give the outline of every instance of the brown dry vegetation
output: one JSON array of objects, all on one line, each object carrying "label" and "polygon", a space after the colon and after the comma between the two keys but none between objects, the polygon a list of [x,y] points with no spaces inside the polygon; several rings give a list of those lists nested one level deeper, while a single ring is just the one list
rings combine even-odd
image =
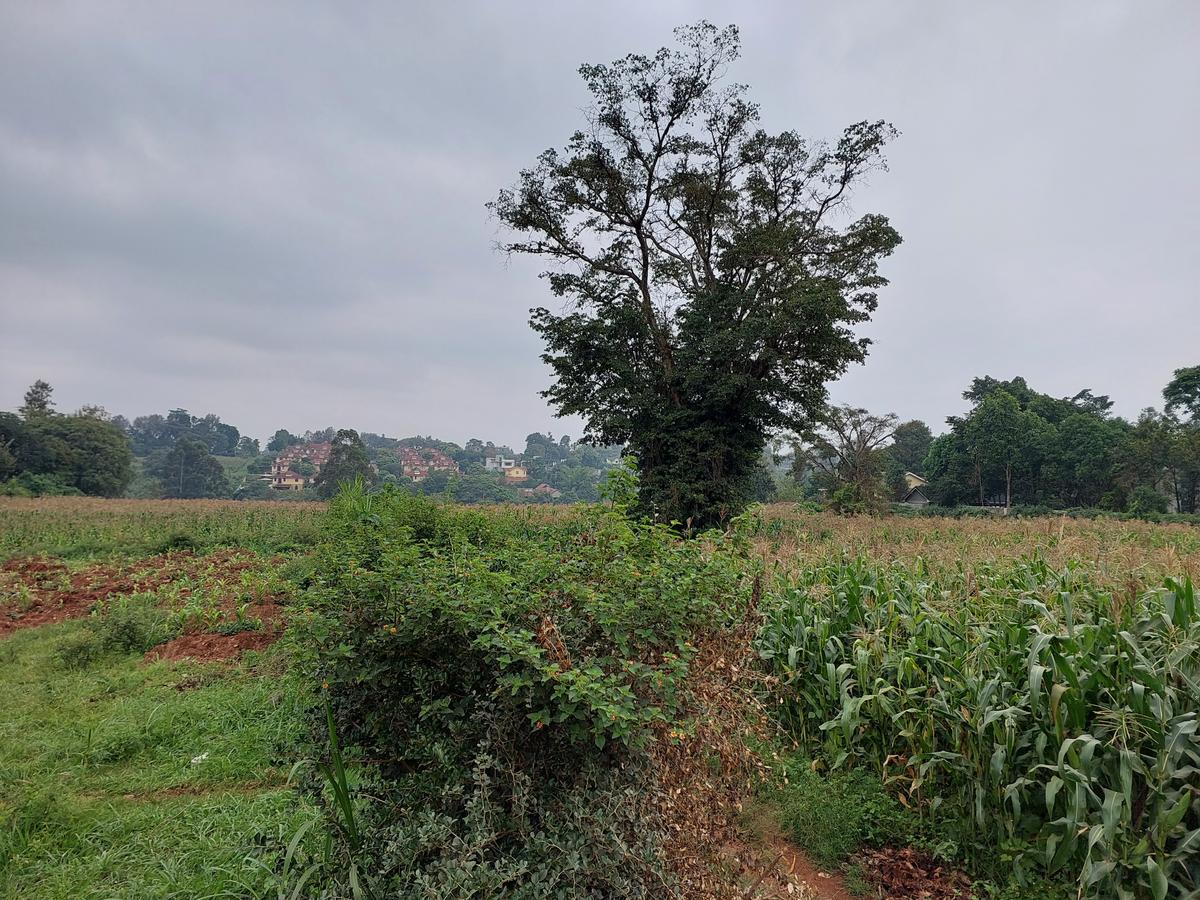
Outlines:
[{"label": "brown dry vegetation", "polygon": [[750,512],[748,527],[761,556],[779,570],[788,571],[841,555],[861,555],[876,562],[912,564],[920,558],[934,571],[969,572],[981,566],[1007,565],[1017,558],[1039,555],[1055,570],[1072,565],[1086,568],[1099,585],[1118,591],[1157,585],[1165,576],[1200,575],[1200,529],[1190,525],[1059,517],[1021,519],[1000,517],[967,519],[944,517],[845,517],[830,513],[810,513],[790,504],[773,504]]}]

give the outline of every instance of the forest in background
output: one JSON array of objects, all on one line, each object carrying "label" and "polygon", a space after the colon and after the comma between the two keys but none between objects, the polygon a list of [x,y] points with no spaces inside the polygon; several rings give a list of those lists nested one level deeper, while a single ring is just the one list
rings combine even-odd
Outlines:
[{"label": "forest in background", "polygon": [[[1059,399],[1030,387],[1024,379],[975,378],[963,395],[971,409],[947,420],[947,430],[937,436],[925,422],[833,405],[803,433],[778,436],[763,453],[751,488],[754,501],[809,501],[843,512],[882,512],[901,504],[919,475],[932,512],[967,507],[1013,508],[1026,513],[1059,510],[1098,510],[1144,517],[1196,514],[1200,496],[1200,368],[1179,369],[1163,391],[1163,408],[1146,408],[1134,422],[1112,414],[1110,397],[1087,390]],[[451,497],[459,502],[591,502],[599,499],[599,485],[625,449],[532,432],[521,449],[476,438],[461,445],[430,436],[401,438],[330,427],[295,433],[281,428],[263,443],[211,413],[199,417],[182,408],[128,419],[91,405],[66,415],[54,411],[51,386],[40,380],[30,388],[19,411],[0,413],[0,494],[32,496],[76,494],[138,498],[320,499],[356,476],[373,485],[393,484],[421,494]],[[301,491],[276,491],[262,477],[281,450],[314,441],[345,445],[341,463],[320,483]],[[403,474],[399,450],[406,447],[442,451],[459,466],[460,473],[434,472],[417,483]],[[530,497],[484,466],[485,458],[512,457],[528,470],[527,485],[546,484],[558,494]]]}]

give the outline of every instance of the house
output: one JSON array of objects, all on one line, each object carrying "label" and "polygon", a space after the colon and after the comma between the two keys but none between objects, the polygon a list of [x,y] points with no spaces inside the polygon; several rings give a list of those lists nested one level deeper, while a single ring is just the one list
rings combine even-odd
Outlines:
[{"label": "house", "polygon": [[445,472],[456,474],[460,473],[460,467],[454,460],[441,450],[435,448],[399,446],[394,451],[400,464],[401,474],[416,482],[422,481],[434,472]]},{"label": "house", "polygon": [[551,499],[556,499],[562,495],[560,491],[543,482],[532,488],[520,488],[519,490],[522,495],[528,497]]},{"label": "house", "polygon": [[[270,474],[271,486],[276,489],[285,490],[301,490],[313,482],[320,470],[330,459],[332,448],[331,442],[310,442],[290,446],[281,451],[273,461]],[[302,475],[293,470],[293,465],[303,460],[313,467],[312,475]]]},{"label": "house", "polygon": [[499,456],[485,458],[484,465],[486,470],[490,472],[502,473],[508,481],[524,481],[528,476],[527,468],[517,463],[516,459]]},{"label": "house", "polygon": [[915,507],[923,507],[929,505],[931,501],[929,494],[929,482],[922,477],[911,472],[905,472],[904,477],[906,488],[905,492],[900,501],[902,504]]},{"label": "house", "polygon": [[289,470],[281,473],[273,473],[271,477],[271,487],[278,490],[303,490],[312,479]]}]

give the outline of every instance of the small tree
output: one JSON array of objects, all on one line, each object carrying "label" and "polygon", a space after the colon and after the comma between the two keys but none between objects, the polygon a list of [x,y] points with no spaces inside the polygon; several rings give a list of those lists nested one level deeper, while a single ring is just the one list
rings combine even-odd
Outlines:
[{"label": "small tree", "polygon": [[19,409],[20,414],[27,420],[51,415],[53,411],[54,401],[50,398],[53,391],[52,385],[38,378],[25,393],[23,405]]},{"label": "small tree", "polygon": [[339,429],[332,440],[330,457],[318,474],[315,484],[318,495],[326,499],[335,495],[341,483],[350,483],[361,478],[364,484],[374,484],[377,476],[371,464],[364,445],[357,432],[351,429]]},{"label": "small tree", "polygon": [[579,68],[594,104],[587,122],[560,150],[548,150],[489,206],[519,238],[502,245],[507,252],[536,255],[550,262],[549,283],[565,310],[533,309],[531,325],[542,336],[556,383],[544,393],[562,413],[583,415],[589,441],[628,443],[641,468],[639,511],[660,520],[706,526],[721,523],[748,503],[760,454],[771,430],[802,427],[826,402],[826,383],[866,356],[868,340],[856,338],[851,327],[868,319],[884,282],[877,264],[899,244],[899,236],[882,215],[846,219],[847,201],[866,175],[883,167],[882,147],[896,132],[884,121],[852,124],[832,147],[808,142],[792,130],[772,135],[758,127],[759,112],[739,84],[721,85],[723,74],[739,55],[738,30],[704,23],[676,30],[680,47]]},{"label": "small tree", "polygon": [[803,433],[798,457],[814,471],[818,485],[827,491],[832,505],[840,511],[878,511],[887,505],[887,492],[884,476],[886,460],[884,451],[895,429],[897,417],[893,415],[873,416],[863,409],[841,406],[826,409],[815,425]]}]

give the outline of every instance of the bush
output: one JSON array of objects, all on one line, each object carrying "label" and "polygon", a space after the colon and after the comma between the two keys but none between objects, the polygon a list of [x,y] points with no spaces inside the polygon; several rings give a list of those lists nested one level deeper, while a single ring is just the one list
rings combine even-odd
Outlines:
[{"label": "bush", "polygon": [[[687,638],[735,619],[743,612],[751,590],[744,554],[718,537],[713,551],[696,541],[681,541],[665,527],[631,523],[617,512],[593,509],[561,523],[539,523],[519,514],[480,513],[387,488],[375,496],[349,488],[330,504],[328,540],[317,549],[295,643],[313,680],[323,685],[346,751],[374,765],[363,848],[383,894],[427,896],[467,873],[483,894],[504,887],[505,896],[653,896],[661,891],[661,857],[636,785],[650,728],[672,722],[693,650]],[[319,743],[326,732],[322,710],[313,730]]]},{"label": "bush", "polygon": [[1168,506],[1168,498],[1158,491],[1146,485],[1140,485],[1131,493],[1126,512],[1134,516],[1150,514],[1167,514]]},{"label": "bush", "polygon": [[108,654],[143,654],[175,636],[168,613],[155,606],[157,599],[153,594],[135,594],[120,598],[113,603],[97,610],[85,624],[85,630],[65,640],[58,649],[60,660],[69,667],[78,668],[87,667]]}]

